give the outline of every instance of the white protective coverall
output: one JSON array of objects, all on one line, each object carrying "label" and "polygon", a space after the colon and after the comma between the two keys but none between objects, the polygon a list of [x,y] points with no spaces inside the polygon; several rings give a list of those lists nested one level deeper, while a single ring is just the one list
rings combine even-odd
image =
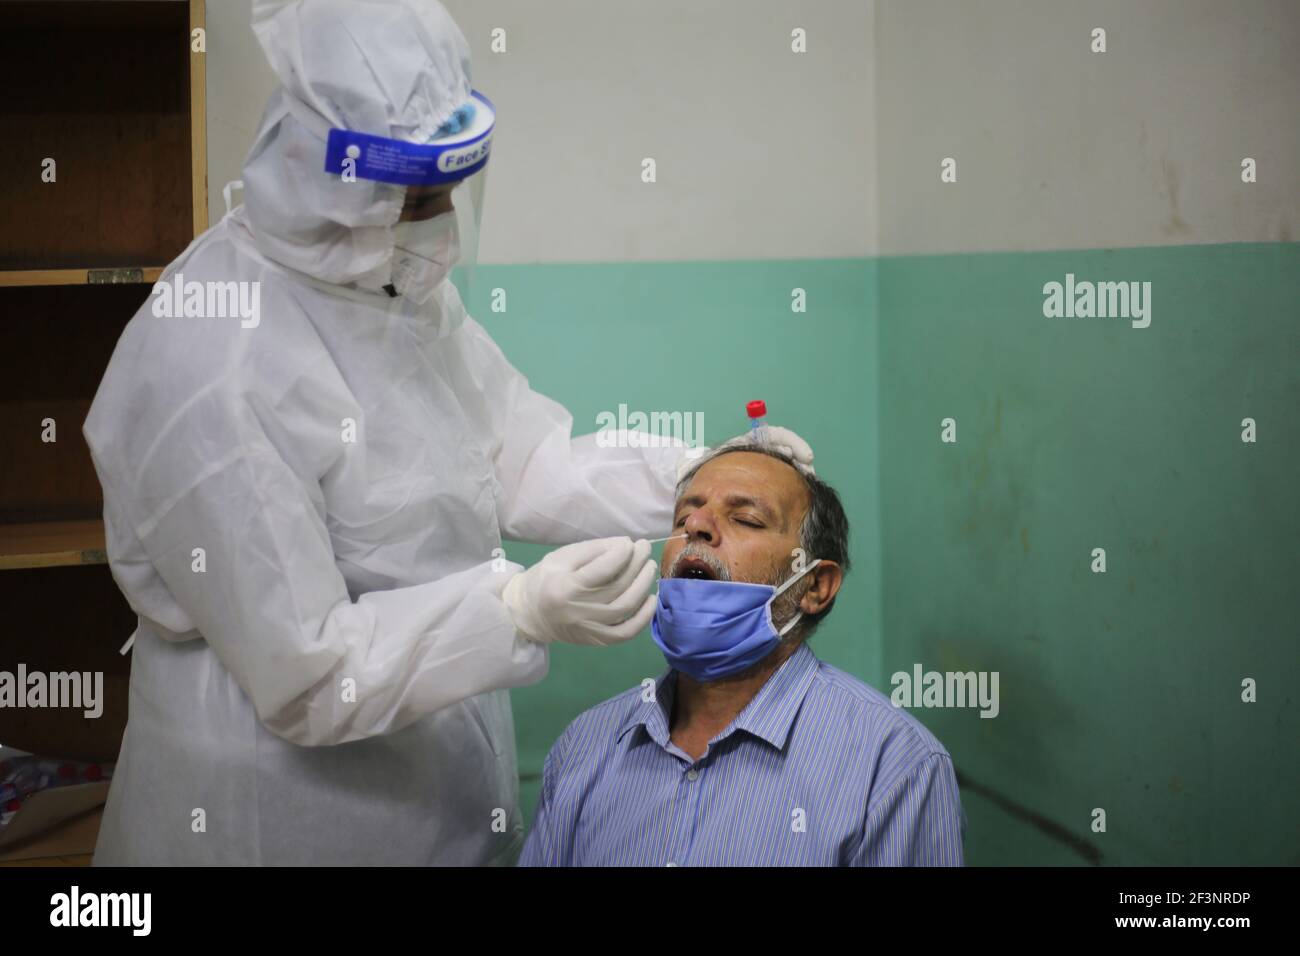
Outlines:
[{"label": "white protective coverall", "polygon": [[[96,864],[479,864],[512,861],[523,840],[509,687],[541,681],[548,669],[547,649],[521,638],[499,596],[520,565],[500,559],[501,537],[559,545],[598,536],[660,534],[670,523],[679,447],[597,447],[594,434],[572,439],[570,414],[533,390],[464,307],[450,280],[421,308],[383,293],[404,187],[372,182],[345,183],[321,170],[323,143],[299,119],[307,57],[297,56],[293,75],[272,98],[244,170],[245,202],[201,236],[163,273],[162,283],[259,283],[259,324],[246,328],[240,318],[157,317],[152,295],[124,329],[83,429],[102,485],[110,571],[139,618],[133,646],[129,720],[101,828]],[[330,124],[397,138],[435,130],[469,89],[394,83],[391,49],[453,79],[468,56],[463,37],[413,53],[401,17],[380,18],[315,70],[338,66],[343,79],[315,104]]]}]

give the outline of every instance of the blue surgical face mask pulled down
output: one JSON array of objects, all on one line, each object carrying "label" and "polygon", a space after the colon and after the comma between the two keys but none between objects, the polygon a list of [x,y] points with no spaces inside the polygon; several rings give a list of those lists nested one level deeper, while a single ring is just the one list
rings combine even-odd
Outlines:
[{"label": "blue surgical face mask pulled down", "polygon": [[766,657],[802,616],[801,610],[779,632],[774,626],[771,614],[775,599],[819,563],[818,558],[778,587],[752,583],[680,578],[662,578],[659,583],[657,610],[651,624],[652,637],[663,652],[670,666],[699,681],[717,680],[740,672]]}]

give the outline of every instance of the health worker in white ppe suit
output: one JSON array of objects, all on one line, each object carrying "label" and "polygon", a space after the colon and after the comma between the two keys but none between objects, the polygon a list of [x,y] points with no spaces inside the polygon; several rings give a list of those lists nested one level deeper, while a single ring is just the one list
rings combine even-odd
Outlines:
[{"label": "health worker in white ppe suit", "polygon": [[[83,429],[102,485],[110,570],[139,619],[133,642],[129,720],[103,818],[96,864],[480,864],[512,862],[522,841],[514,734],[507,689],[543,679],[551,640],[606,646],[636,636],[652,617],[654,564],[644,537],[668,525],[681,447],[597,447],[594,435],[571,438],[571,418],[560,405],[534,392],[465,309],[446,273],[457,260],[472,262],[495,111],[470,85],[469,45],[446,11],[434,0],[255,0],[253,28],[279,80],[243,170],[244,200],[174,261],[122,334]],[[257,283],[256,317],[173,316],[158,304],[175,282],[185,294],[227,283]],[[564,546],[526,572],[500,551],[502,536]]]}]

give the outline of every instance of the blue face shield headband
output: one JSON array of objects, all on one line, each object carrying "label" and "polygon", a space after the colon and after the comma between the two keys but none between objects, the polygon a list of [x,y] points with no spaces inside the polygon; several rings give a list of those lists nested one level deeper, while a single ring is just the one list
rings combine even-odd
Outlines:
[{"label": "blue face shield headband", "polygon": [[457,182],[468,178],[486,168],[490,152],[495,124],[495,110],[490,100],[478,91],[471,91],[472,101],[462,107],[437,131],[433,140],[425,145],[339,128],[329,128],[326,133],[324,172],[406,186],[425,186]]},{"label": "blue face shield headband", "polygon": [[741,672],[766,657],[802,616],[801,610],[778,633],[772,621],[771,608],[776,598],[817,565],[821,559],[817,559],[778,587],[749,583],[665,577],[659,581],[658,604],[651,626],[652,636],[672,667],[699,681],[712,681]]}]

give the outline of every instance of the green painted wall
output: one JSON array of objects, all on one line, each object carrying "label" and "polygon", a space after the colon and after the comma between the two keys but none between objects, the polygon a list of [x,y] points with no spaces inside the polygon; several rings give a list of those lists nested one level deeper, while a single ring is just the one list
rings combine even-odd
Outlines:
[{"label": "green painted wall", "polygon": [[[883,670],[999,670],[1002,714],[982,720],[975,711],[914,711],[945,743],[965,777],[1025,809],[1011,812],[965,786],[971,864],[1083,862],[1090,845],[1104,864],[1300,864],[1300,829],[1297,825],[1297,615],[1300,610],[1300,430],[1300,244],[1267,244],[887,259],[880,262]],[[1152,325],[1137,330],[1121,319],[1044,319],[1042,286],[1071,272],[1080,279],[1152,281]],[[1078,851],[1024,818],[1036,812],[1085,844]],[[1259,681],[1259,703],[1242,704],[1240,682],[1247,675]],[[1258,443],[1242,444],[1240,421],[1249,416],[1258,422]],[[957,419],[958,444],[939,442],[940,420]],[[1107,810],[1107,833],[1089,832],[1093,807]],[[1089,571],[1094,547],[1106,548],[1107,573]]]},{"label": "green painted wall", "polygon": [[[989,721],[973,710],[913,710],[946,744],[963,776],[970,863],[1300,863],[1300,830],[1294,823],[1299,725],[1295,709],[1300,456],[1294,415],[1300,404],[1300,244],[1265,244],[822,261],[482,267],[470,308],[537,388],[571,409],[577,431],[595,430],[596,413],[618,408],[703,411],[710,444],[742,430],[744,399],[765,397],[774,421],[797,429],[815,448],[820,473],[841,491],[853,526],[855,567],[842,600],[813,642],[818,655],[888,692],[890,673],[913,668],[999,671],[1001,714]],[[543,756],[568,721],[585,708],[660,672],[663,661],[647,634],[625,647],[603,650],[556,647],[548,681],[514,693],[525,813],[532,815]],[[1116,319],[1045,319],[1041,286],[1069,272],[1079,279],[1152,281],[1153,319],[1146,330]],[[508,313],[491,314],[484,293],[496,285],[508,290]],[[1259,704],[1240,703],[1240,680],[1259,680]],[[939,442],[940,419],[957,419],[958,444]],[[514,544],[508,556],[531,564],[545,549]],[[790,313],[790,289],[807,289],[808,313]],[[1089,572],[1092,548],[1107,549],[1108,573]],[[1108,833],[1089,832],[1093,807],[1107,809]],[[1259,442],[1242,445],[1240,420],[1259,422]]]}]

